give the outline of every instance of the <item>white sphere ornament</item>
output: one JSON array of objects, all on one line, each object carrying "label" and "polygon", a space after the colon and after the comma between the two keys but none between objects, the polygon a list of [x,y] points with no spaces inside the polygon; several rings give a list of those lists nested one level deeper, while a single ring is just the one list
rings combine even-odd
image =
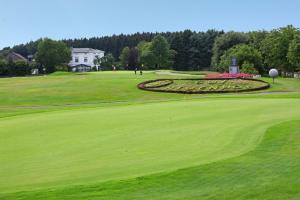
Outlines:
[{"label": "white sphere ornament", "polygon": [[273,68],[274,69],[272,69],[269,71],[269,75],[272,79],[273,77],[273,84],[274,82],[274,78],[278,76],[278,70]]},{"label": "white sphere ornament", "polygon": [[273,70],[272,68],[269,72],[269,76],[273,78],[273,77],[277,77],[278,75],[278,70],[273,68]]}]

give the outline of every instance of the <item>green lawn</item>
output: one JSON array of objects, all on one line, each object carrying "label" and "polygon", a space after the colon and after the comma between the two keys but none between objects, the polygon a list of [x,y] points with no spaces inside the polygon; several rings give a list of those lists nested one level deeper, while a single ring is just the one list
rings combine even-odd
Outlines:
[{"label": "green lawn", "polygon": [[[127,72],[101,72],[78,75],[55,75],[43,77],[0,79],[0,159],[0,199],[300,199],[300,159],[299,155],[300,143],[300,103],[299,94],[260,94],[256,93],[233,95],[187,95],[150,92],[137,89],[136,84],[151,79],[171,77],[159,75],[150,72],[140,77]],[[267,91],[300,91],[300,81],[295,79],[280,79]]]},{"label": "green lawn", "polygon": [[7,200],[22,199],[30,200],[33,199],[48,199],[52,200],[61,199],[67,200],[80,199],[84,199],[107,200],[105,199],[120,200],[144,199],[159,200],[187,199],[194,200],[202,199],[209,200],[213,199],[224,200],[232,199],[245,200],[298,200],[300,197],[300,183],[299,179],[300,167],[300,158],[299,154],[300,138],[300,121],[290,121],[270,127],[267,131],[261,143],[252,151],[246,154],[214,163],[187,168],[167,173],[163,173],[120,181],[110,181],[110,182],[61,188],[62,189],[51,189],[29,192],[21,192],[7,195],[3,198]]},{"label": "green lawn", "polygon": [[[148,80],[162,78],[185,78],[165,75],[159,75],[152,72],[147,72],[142,76],[136,75],[132,72],[122,71],[120,72],[101,72],[81,74],[75,75],[71,73],[64,75],[66,73],[59,73],[59,75],[54,75],[38,77],[2,78],[0,78],[0,119],[1,117],[52,110],[71,109],[85,107],[104,106],[120,104],[127,104],[130,102],[134,104],[155,101],[163,101],[189,99],[208,97],[219,97],[223,99],[224,95],[189,95],[151,92],[138,90],[136,86],[139,83]],[[300,92],[300,80],[292,79],[286,79],[278,78],[268,91],[281,91]],[[294,94],[292,95],[286,94],[279,97],[300,97],[300,94]],[[269,83],[273,82],[268,78],[262,78]],[[76,104],[76,106],[64,106],[67,104]],[[33,109],[31,106],[38,107]],[[277,95],[271,95],[272,98]]]}]

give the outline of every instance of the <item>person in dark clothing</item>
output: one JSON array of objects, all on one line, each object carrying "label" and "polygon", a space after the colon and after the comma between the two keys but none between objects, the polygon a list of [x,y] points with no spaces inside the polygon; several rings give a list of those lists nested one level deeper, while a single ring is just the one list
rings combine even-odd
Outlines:
[{"label": "person in dark clothing", "polygon": [[144,65],[142,64],[140,68],[140,75],[144,74],[143,73],[142,69]]},{"label": "person in dark clothing", "polygon": [[136,76],[137,72],[138,68],[136,66],[134,70]]}]

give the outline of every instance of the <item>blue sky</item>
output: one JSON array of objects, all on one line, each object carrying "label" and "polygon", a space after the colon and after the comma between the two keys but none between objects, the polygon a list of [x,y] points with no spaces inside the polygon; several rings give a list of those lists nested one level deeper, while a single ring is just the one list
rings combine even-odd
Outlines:
[{"label": "blue sky", "polygon": [[114,34],[139,32],[148,31],[154,32],[169,31],[177,31],[187,29],[199,31],[205,31],[208,29],[244,31],[265,29],[267,30],[292,24],[297,27],[300,27],[300,0],[25,0],[0,0],[0,48],[30,41],[43,37],[48,37],[53,39],[76,38],[111,35]]}]

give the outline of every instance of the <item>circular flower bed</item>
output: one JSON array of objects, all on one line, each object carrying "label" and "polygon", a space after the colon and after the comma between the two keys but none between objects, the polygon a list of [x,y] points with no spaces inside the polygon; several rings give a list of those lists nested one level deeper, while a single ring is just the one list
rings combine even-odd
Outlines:
[{"label": "circular flower bed", "polygon": [[143,83],[143,87],[146,88],[157,88],[167,86],[173,83],[173,80],[171,79],[158,79],[156,80],[152,80],[144,82]]},{"label": "circular flower bed", "polygon": [[147,81],[142,83],[138,84],[138,88],[151,91],[160,92],[184,93],[190,94],[205,93],[218,93],[239,92],[243,92],[259,90],[266,89],[270,87],[268,83],[264,81],[255,79],[237,78],[204,78],[202,79],[160,79]]}]

